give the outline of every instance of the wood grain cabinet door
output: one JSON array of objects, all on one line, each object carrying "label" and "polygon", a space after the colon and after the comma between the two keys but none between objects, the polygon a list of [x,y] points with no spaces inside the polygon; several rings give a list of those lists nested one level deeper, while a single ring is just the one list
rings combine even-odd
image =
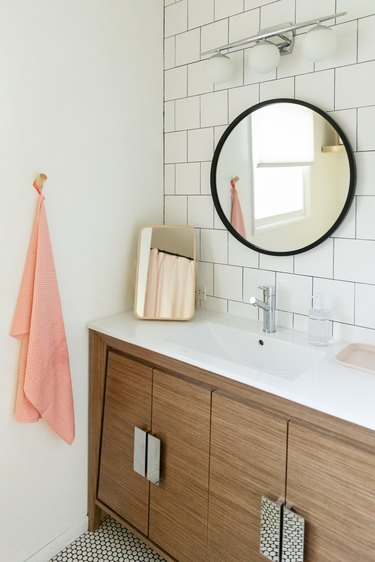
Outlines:
[{"label": "wood grain cabinet door", "polygon": [[241,401],[218,392],[214,392],[212,402],[211,456],[210,469],[209,503],[208,562],[264,562],[265,558],[259,555],[261,507],[261,497],[265,496],[274,501],[284,497],[285,492],[287,427],[287,420],[282,417],[260,409],[249,402]]},{"label": "wood grain cabinet door", "polygon": [[152,433],[161,440],[161,477],[159,486],[150,485],[150,505],[149,538],[180,562],[202,562],[206,561],[209,459],[211,387],[178,376],[174,376],[154,369],[152,415]]},{"label": "wood grain cabinet door", "polygon": [[290,421],[289,432],[287,483],[287,501],[294,506],[295,511],[305,518],[305,562],[375,562],[375,455],[374,451],[359,448],[355,443],[343,440],[336,436]]},{"label": "wood grain cabinet door", "polygon": [[148,516],[149,484],[147,480],[133,471],[134,426],[147,431],[151,430],[151,409],[152,369],[117,353],[109,352],[105,395],[98,494],[99,499],[126,520],[146,535],[148,531]]}]

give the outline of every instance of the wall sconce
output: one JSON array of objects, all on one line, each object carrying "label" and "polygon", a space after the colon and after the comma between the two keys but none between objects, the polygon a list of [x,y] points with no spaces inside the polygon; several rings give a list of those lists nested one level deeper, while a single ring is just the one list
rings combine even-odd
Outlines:
[{"label": "wall sconce", "polygon": [[230,80],[234,72],[234,66],[228,54],[223,54],[222,51],[232,51],[242,47],[251,47],[248,54],[248,64],[258,73],[268,73],[276,68],[280,60],[280,56],[289,54],[293,51],[295,34],[295,30],[314,25],[306,34],[303,40],[302,49],[305,56],[312,61],[320,61],[332,56],[337,46],[337,36],[331,28],[324,26],[322,22],[345,15],[348,12],[341,12],[296,24],[289,23],[262,30],[256,35],[201,53],[207,55],[214,53],[207,61],[207,76],[213,83],[221,83]]}]

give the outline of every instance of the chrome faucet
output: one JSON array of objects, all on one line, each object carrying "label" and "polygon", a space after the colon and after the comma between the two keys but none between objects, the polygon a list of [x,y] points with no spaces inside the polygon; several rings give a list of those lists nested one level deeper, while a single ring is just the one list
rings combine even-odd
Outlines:
[{"label": "chrome faucet", "polygon": [[263,310],[263,331],[268,333],[272,333],[276,331],[275,322],[276,295],[275,287],[270,285],[266,285],[257,287],[263,291],[263,301],[260,300],[252,296],[249,301],[252,306],[257,306]]}]

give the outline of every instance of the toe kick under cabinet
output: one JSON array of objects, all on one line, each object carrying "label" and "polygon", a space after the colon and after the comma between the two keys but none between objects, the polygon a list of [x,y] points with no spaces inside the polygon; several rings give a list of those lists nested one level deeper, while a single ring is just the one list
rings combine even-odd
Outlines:
[{"label": "toe kick under cabinet", "polygon": [[94,530],[100,525],[101,514],[109,514],[153,547],[168,561],[189,562],[261,562],[267,560],[280,562],[375,562],[375,436],[371,431],[154,352],[91,330],[90,343],[89,500],[89,529]]}]

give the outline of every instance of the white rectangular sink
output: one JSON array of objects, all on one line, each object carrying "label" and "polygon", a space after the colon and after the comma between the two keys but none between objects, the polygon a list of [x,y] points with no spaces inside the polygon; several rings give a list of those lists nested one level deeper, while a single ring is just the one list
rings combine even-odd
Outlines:
[{"label": "white rectangular sink", "polygon": [[191,327],[167,340],[176,345],[180,354],[191,358],[193,353],[197,354],[198,359],[202,357],[220,359],[233,365],[238,364],[245,365],[256,370],[287,379],[293,380],[324,358],[326,354],[324,350],[319,348],[314,349],[310,346],[279,339],[277,334],[261,334],[223,324],[208,321]]}]

